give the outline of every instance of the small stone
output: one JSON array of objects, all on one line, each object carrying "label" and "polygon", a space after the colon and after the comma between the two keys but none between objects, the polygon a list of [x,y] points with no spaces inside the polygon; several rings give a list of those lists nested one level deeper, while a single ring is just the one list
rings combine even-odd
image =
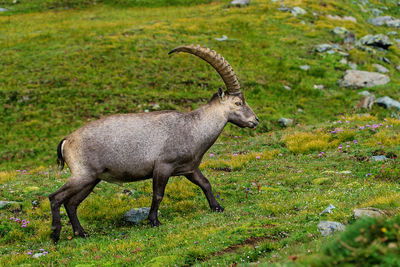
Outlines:
[{"label": "small stone", "polygon": [[373,156],[370,158],[374,161],[383,161],[387,159],[389,159],[384,155],[376,155],[378,156]]},{"label": "small stone", "polygon": [[148,207],[141,207],[143,208],[133,209],[132,209],[126,212],[123,217],[124,221],[135,224],[138,224],[148,218],[149,212],[150,212],[150,208]]},{"label": "small stone", "polygon": [[382,57],[379,59],[388,64],[390,64],[391,63],[389,59],[385,57]]},{"label": "small stone", "polygon": [[369,87],[373,87],[379,85],[383,85],[389,82],[390,78],[387,76],[379,73],[355,70],[347,70],[342,80],[339,81],[339,84],[343,87],[351,87],[358,88]]},{"label": "small stone", "polygon": [[368,207],[367,208],[355,209],[354,208],[353,217],[356,219],[358,219],[362,217],[372,217],[376,218],[380,217],[385,216],[385,213],[381,210],[376,208]]},{"label": "small stone", "polygon": [[348,32],[345,37],[344,39],[344,43],[347,44],[352,44],[356,43],[356,39],[357,40],[354,33],[350,32]]},{"label": "small stone", "polygon": [[398,34],[397,31],[390,31],[392,32],[388,32],[387,35],[393,35],[391,36],[396,35]]},{"label": "small stone", "polygon": [[329,204],[328,207],[321,212],[320,215],[327,213],[332,213],[333,209],[337,208],[331,204]]},{"label": "small stone", "polygon": [[310,66],[308,65],[303,65],[299,67],[301,68],[300,69],[307,71],[310,70]]},{"label": "small stone", "polygon": [[372,94],[368,91],[364,91],[366,90],[360,92],[357,94],[364,96],[368,96]]},{"label": "small stone", "polygon": [[357,22],[356,18],[355,18],[351,16],[346,16],[342,17],[335,15],[329,15],[328,13],[327,18],[330,19],[335,20],[346,21],[350,21],[355,23]]},{"label": "small stone", "polygon": [[396,68],[396,70],[400,72],[400,65],[397,65]]},{"label": "small stone", "polygon": [[383,73],[388,73],[389,71],[388,69],[383,66],[379,64],[374,64],[372,65],[378,72]]},{"label": "small stone", "polygon": [[44,253],[37,253],[33,255],[32,258],[38,258],[45,255]]},{"label": "small stone", "polygon": [[316,46],[316,50],[319,52],[325,52],[332,49],[332,45],[328,44],[321,44]]},{"label": "small stone", "polygon": [[228,37],[226,35],[222,35],[222,37],[220,38],[215,38],[215,40],[219,41],[222,42],[220,41],[224,41],[228,40]]},{"label": "small stone", "polygon": [[345,28],[343,27],[335,27],[332,31],[335,35],[344,36],[348,33],[350,32]]},{"label": "small stone", "polygon": [[339,62],[342,64],[346,65],[348,62],[346,58],[342,58]]},{"label": "small stone", "polygon": [[322,90],[324,89],[324,85],[313,85],[314,90],[315,89]]},{"label": "small stone", "polygon": [[5,8],[0,8],[0,12],[5,12],[9,10]]},{"label": "small stone", "polygon": [[284,6],[282,6],[276,9],[280,10],[278,11],[286,12],[290,12],[291,10],[291,8]]},{"label": "small stone", "polygon": [[376,100],[377,105],[381,106],[387,109],[389,109],[393,107],[400,110],[400,102],[397,101],[387,96],[385,96],[377,99]]},{"label": "small stone", "polygon": [[292,15],[296,16],[299,15],[303,15],[307,13],[305,10],[299,7],[294,7],[291,11]]},{"label": "small stone", "polygon": [[293,119],[284,118],[280,118],[278,121],[279,124],[283,127],[287,127],[293,124]]},{"label": "small stone", "polygon": [[357,64],[356,64],[353,62],[349,62],[348,65],[352,70],[357,70]]},{"label": "small stone", "polygon": [[379,16],[384,12],[378,9],[374,8],[373,8],[371,11],[374,16]]},{"label": "small stone", "polygon": [[343,231],[345,230],[345,226],[342,224],[337,222],[327,221],[322,221],[317,225],[318,229],[324,237],[329,235],[337,231]]},{"label": "small stone", "polygon": [[292,88],[286,85],[284,85],[284,88],[288,91],[292,90],[290,89]]},{"label": "small stone", "polygon": [[32,206],[35,207],[39,206],[39,201],[37,200],[33,200],[32,202]]},{"label": "small stone", "polygon": [[234,6],[240,7],[247,6],[249,5],[250,1],[251,0],[232,0],[230,4]]}]

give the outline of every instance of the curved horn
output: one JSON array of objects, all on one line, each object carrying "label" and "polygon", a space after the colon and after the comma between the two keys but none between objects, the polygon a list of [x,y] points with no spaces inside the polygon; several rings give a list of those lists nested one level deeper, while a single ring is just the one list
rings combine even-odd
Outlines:
[{"label": "curved horn", "polygon": [[221,55],[216,53],[215,51],[208,48],[202,47],[199,45],[195,46],[194,44],[189,46],[181,46],[172,50],[167,54],[171,54],[175,52],[184,52],[189,53],[195,55],[199,57],[208,63],[216,70],[223,80],[226,86],[228,93],[233,94],[237,94],[241,92],[240,85],[237,79],[236,75],[230,65]]}]

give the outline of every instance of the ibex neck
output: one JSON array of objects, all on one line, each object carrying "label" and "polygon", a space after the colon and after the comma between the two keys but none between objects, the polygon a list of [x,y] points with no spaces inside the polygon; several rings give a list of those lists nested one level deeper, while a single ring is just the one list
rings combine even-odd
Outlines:
[{"label": "ibex neck", "polygon": [[199,152],[203,154],[212,146],[218,137],[221,133],[228,121],[227,115],[222,106],[217,101],[213,101],[188,114],[194,117],[194,126],[192,130],[192,134],[195,140],[192,140],[198,144]]}]

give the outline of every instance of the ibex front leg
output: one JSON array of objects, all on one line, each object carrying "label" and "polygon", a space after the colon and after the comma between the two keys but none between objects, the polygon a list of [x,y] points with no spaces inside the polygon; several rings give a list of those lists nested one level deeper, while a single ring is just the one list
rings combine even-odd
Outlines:
[{"label": "ibex front leg", "polygon": [[204,193],[209,203],[211,210],[219,212],[223,212],[224,208],[220,206],[220,205],[215,198],[212,192],[211,184],[210,183],[207,178],[203,175],[199,169],[198,168],[191,174],[185,175],[186,178],[192,182],[200,187]]},{"label": "ibex front leg", "polygon": [[151,207],[148,218],[149,222],[150,220],[151,227],[155,227],[161,225],[161,224],[158,219],[158,209],[164,195],[166,185],[171,174],[170,168],[167,166],[156,166],[153,172],[153,197]]}]

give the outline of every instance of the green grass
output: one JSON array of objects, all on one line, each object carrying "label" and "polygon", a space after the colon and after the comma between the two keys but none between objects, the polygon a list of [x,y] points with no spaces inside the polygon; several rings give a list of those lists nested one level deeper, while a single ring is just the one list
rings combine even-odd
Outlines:
[{"label": "green grass", "polygon": [[[309,12],[296,18],[277,9],[280,4],[267,1],[253,1],[248,8],[229,8],[228,1],[191,1],[187,4],[180,1],[123,1],[113,4],[109,1],[56,1],[43,1],[39,3],[21,0],[12,10],[0,14],[0,115],[0,200],[12,200],[22,202],[0,212],[0,265],[30,264],[34,265],[125,264],[145,266],[202,265],[209,266],[259,262],[268,265],[306,264],[323,257],[325,243],[333,237],[322,238],[315,227],[320,220],[334,220],[346,224],[354,224],[351,216],[353,208],[370,206],[383,209],[392,215],[398,214],[400,201],[398,186],[400,170],[396,160],[376,162],[370,160],[371,156],[381,154],[392,157],[400,152],[400,121],[389,117],[397,112],[374,106],[371,111],[355,109],[361,90],[340,88],[337,81],[348,67],[340,63],[341,55],[316,54],[313,48],[316,44],[338,41],[329,31],[336,26],[344,26],[360,37],[368,33],[385,33],[391,29],[384,27],[375,27],[365,22],[370,15],[360,11],[359,6],[347,1],[285,1],[288,6],[301,6]],[[89,239],[67,238],[72,235],[65,211],[62,217],[64,226],[60,243],[55,245],[50,242],[50,210],[47,196],[64,184],[69,175],[68,170],[61,173],[55,169],[56,146],[62,138],[89,121],[111,114],[153,110],[156,103],[161,109],[192,110],[205,103],[222,84],[220,78],[210,66],[190,55],[166,55],[169,50],[179,45],[193,43],[211,47],[224,56],[234,68],[245,91],[246,98],[262,122],[256,130],[242,129],[229,125],[207,154],[201,167],[226,210],[221,214],[211,213],[201,190],[181,177],[172,178],[167,187],[166,196],[160,207],[162,227],[152,229],[146,224],[132,226],[122,223],[122,214],[131,208],[149,206],[151,202],[151,180],[121,186],[101,182],[78,210],[83,226],[91,235]],[[361,70],[373,70],[372,63],[384,64],[378,58],[384,55],[394,63],[389,65],[391,82],[384,86],[368,89],[378,97],[386,94],[398,100],[400,75],[394,68],[400,57],[399,46],[393,46],[385,53],[379,50],[375,56],[359,50],[350,50],[349,61],[356,62]],[[355,17],[359,23],[335,21],[326,18],[326,14]],[[295,125],[282,130],[277,122],[280,117],[294,118]],[[11,216],[31,221],[25,229],[10,221]],[[43,247],[50,254],[33,260],[26,252],[38,252]],[[332,214],[318,215],[329,203],[337,207]],[[385,13],[398,16],[394,3],[386,0],[389,10]],[[358,126],[384,124],[374,131]],[[229,41],[219,42],[214,39],[227,34]],[[313,89],[313,84],[324,84],[324,91]],[[131,197],[122,193],[124,189],[135,190]],[[305,72],[298,67],[307,63],[311,69]],[[39,206],[33,207],[32,200],[38,200]],[[342,144],[344,153],[336,149]],[[297,256],[293,263],[288,256]],[[334,129],[344,130],[332,135]],[[369,1],[379,7],[379,1]],[[283,88],[290,85],[290,92]]]}]

